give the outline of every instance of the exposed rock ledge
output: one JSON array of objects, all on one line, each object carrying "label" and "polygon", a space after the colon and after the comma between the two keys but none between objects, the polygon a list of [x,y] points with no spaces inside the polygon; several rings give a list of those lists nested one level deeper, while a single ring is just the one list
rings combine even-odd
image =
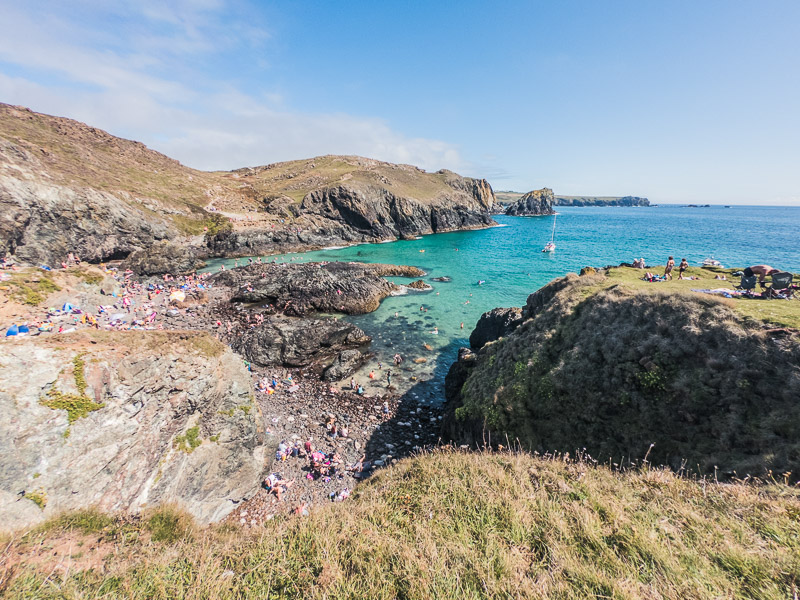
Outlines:
[{"label": "exposed rock ledge", "polygon": [[416,267],[379,264],[347,263],[330,263],[282,264],[256,264],[222,272],[211,277],[214,283],[228,286],[233,289],[232,300],[238,302],[253,302],[273,304],[286,315],[301,316],[316,312],[341,312],[349,314],[363,314],[377,310],[381,300],[397,289],[396,285],[384,279],[384,276],[420,277],[425,273]]},{"label": "exposed rock ledge", "polygon": [[171,332],[82,332],[51,339],[31,338],[5,342],[0,370],[0,410],[4,417],[0,422],[0,522],[10,529],[29,526],[61,512],[94,506],[103,510],[132,512],[164,502],[179,503],[202,523],[217,521],[229,513],[239,501],[255,492],[269,451],[257,407],[252,398],[249,378],[240,358],[207,334]]},{"label": "exposed rock ledge", "polygon": [[550,215],[555,214],[552,208],[554,200],[554,194],[552,189],[546,188],[529,192],[517,200],[506,209],[505,214],[512,216],[531,216]]}]

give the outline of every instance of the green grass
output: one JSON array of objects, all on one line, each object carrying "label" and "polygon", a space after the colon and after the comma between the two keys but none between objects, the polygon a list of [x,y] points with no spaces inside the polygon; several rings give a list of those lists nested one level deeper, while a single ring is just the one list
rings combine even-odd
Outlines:
[{"label": "green grass", "polygon": [[47,497],[45,492],[41,490],[36,491],[24,492],[24,497],[33,502],[42,510],[46,507],[47,501]]},{"label": "green grass", "polygon": [[[105,407],[105,403],[96,403],[86,395],[85,363],[81,354],[73,358],[73,378],[78,393],[64,393],[53,386],[40,401],[41,404],[54,410],[66,410],[68,419],[68,424],[71,425],[78,420],[85,417],[91,412],[99,410]],[[68,427],[64,434],[65,438],[70,436],[70,428]]]},{"label": "green grass", "polygon": [[146,518],[144,522],[145,528],[152,534],[152,541],[157,542],[175,543],[181,540],[190,540],[194,529],[194,525],[190,517],[185,512],[170,506],[165,506],[157,509],[150,513]]},{"label": "green grass", "polygon": [[32,269],[24,271],[11,273],[11,279],[0,284],[9,286],[10,290],[10,296],[19,302],[33,306],[37,306],[45,302],[48,295],[61,289],[53,280],[53,273],[36,269]]},{"label": "green grass", "polygon": [[797,374],[800,332],[774,331],[776,318],[765,322],[749,315],[756,305],[782,312],[782,326],[795,325],[800,314],[800,301],[728,299],[694,292],[690,289],[731,285],[698,268],[700,280],[651,283],[639,280],[643,273],[633,269],[611,269],[607,277],[601,274],[560,278],[533,294],[527,305],[533,316],[511,334],[481,349],[476,364],[461,387],[460,402],[454,417],[481,439],[485,427],[496,441],[507,436],[529,450],[570,452],[582,447],[596,457],[617,462],[643,456],[653,442],[652,461],[703,473],[742,474],[792,473],[792,482],[800,478],[800,442],[794,433],[800,425],[800,379]]},{"label": "green grass", "polygon": [[56,531],[78,531],[85,534],[97,534],[115,525],[116,519],[96,509],[87,509],[87,510],[64,513],[40,526],[33,531],[38,533]]},{"label": "green grass", "polygon": [[200,439],[200,433],[199,426],[195,426],[188,429],[185,434],[179,435],[174,438],[173,445],[178,450],[189,454],[202,444],[202,439]]},{"label": "green grass", "polygon": [[[697,276],[700,280],[678,280],[677,272],[671,281],[652,283],[640,280],[644,273],[639,269],[621,267],[610,269],[607,274],[608,280],[601,286],[606,287],[610,285],[623,284],[634,289],[651,292],[655,291],[697,294],[691,291],[694,287],[699,289],[708,288],[712,289],[721,288],[733,289],[740,281],[740,277],[733,277],[732,273],[741,269],[711,269],[690,267],[687,272],[687,276]],[[797,299],[791,300],[761,300],[742,298],[732,298],[725,304],[744,317],[770,323],[779,326],[800,329],[800,293]],[[649,270],[657,274],[662,274],[665,268],[661,266]],[[727,276],[727,280],[713,279],[718,274]],[[795,280],[800,282],[800,275],[795,275]]]},{"label": "green grass", "polygon": [[71,269],[67,272],[74,274],[85,283],[92,285],[97,285],[103,282],[104,276],[102,272],[95,268],[83,266]]},{"label": "green grass", "polygon": [[[360,598],[391,599],[536,598],[565,600],[593,598],[643,599],[730,598],[773,600],[792,598],[800,581],[800,527],[797,489],[780,486],[729,485],[683,479],[661,470],[618,472],[583,462],[535,458],[520,453],[472,454],[443,452],[398,462],[357,488],[348,502],[319,506],[306,518],[276,518],[252,532],[231,526],[192,527],[181,513],[170,508],[137,522],[142,533],[103,558],[103,571],[73,570],[63,577],[50,576],[59,557],[25,563],[12,574],[6,593],[7,598],[92,598],[104,596],[135,598]],[[58,538],[57,527],[15,539],[7,552],[12,556],[30,552],[46,554]]]}]

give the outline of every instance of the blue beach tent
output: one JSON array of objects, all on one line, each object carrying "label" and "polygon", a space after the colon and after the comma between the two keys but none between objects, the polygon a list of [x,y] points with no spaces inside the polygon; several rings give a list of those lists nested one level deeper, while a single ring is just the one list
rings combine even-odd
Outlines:
[{"label": "blue beach tent", "polygon": [[19,332],[18,326],[15,324],[8,328],[8,329],[6,333],[6,337],[15,336],[17,336]]}]

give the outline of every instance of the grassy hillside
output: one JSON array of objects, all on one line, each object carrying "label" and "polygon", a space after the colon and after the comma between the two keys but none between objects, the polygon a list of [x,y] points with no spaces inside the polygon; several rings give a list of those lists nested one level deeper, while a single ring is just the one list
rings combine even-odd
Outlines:
[{"label": "grassy hillside", "polygon": [[454,191],[446,182],[457,176],[447,171],[428,173],[418,167],[388,163],[356,156],[343,156],[329,155],[308,159],[284,162],[260,167],[240,169],[224,176],[236,179],[246,185],[251,185],[256,195],[273,196],[286,196],[299,203],[309,191],[335,185],[383,187],[397,196],[411,198],[424,202],[428,202]]},{"label": "grassy hillside", "polygon": [[200,530],[181,514],[165,508],[139,519],[115,520],[92,512],[66,516],[5,543],[0,572],[0,590],[9,598],[475,598],[622,599],[649,598],[734,598],[783,599],[795,597],[800,583],[800,502],[797,489],[778,484],[762,487],[686,480],[659,469],[618,473],[591,464],[513,454],[442,453],[405,460],[382,471],[356,490],[348,502],[318,507],[306,518],[275,519],[261,529],[249,532],[228,524]]},{"label": "grassy hillside", "polygon": [[713,273],[694,268],[691,273],[702,273],[702,281],[640,282],[641,270],[612,268],[607,275],[574,276],[552,282],[527,300],[530,318],[511,334],[483,348],[462,389],[457,418],[492,431],[494,440],[507,435],[531,449],[569,451],[582,447],[599,459],[618,462],[627,457],[643,456],[652,442],[651,460],[696,471],[761,475],[791,471],[793,481],[800,475],[800,439],[795,435],[800,423],[800,331],[785,328],[800,324],[800,302],[794,300],[725,299],[690,291],[694,288],[731,287],[731,282],[711,279]]},{"label": "grassy hillside", "polygon": [[[150,149],[140,143],[112,136],[104,131],[70,119],[41,114],[23,108],[0,104],[0,137],[25,150],[37,161],[39,167],[49,180],[60,185],[86,187],[111,192],[120,192],[153,199],[178,207],[203,207],[208,202],[207,191],[214,181],[213,177],[182,165],[177,161]],[[7,165],[0,165],[9,174],[19,174]]]},{"label": "grassy hillside", "polygon": [[385,188],[397,195],[425,202],[454,191],[447,183],[461,178],[448,171],[429,173],[415,166],[393,164],[355,156],[324,156],[226,172],[205,172],[192,169],[137,142],[116,137],[94,127],[69,119],[47,115],[0,103],[0,136],[31,153],[41,164],[51,180],[64,185],[75,185],[115,192],[120,191],[168,202],[204,207],[214,198],[218,209],[224,210],[227,205],[245,210],[261,207],[264,198],[287,196],[298,202],[310,191],[337,184],[372,185]]},{"label": "grassy hillside", "polygon": [[495,194],[498,202],[504,204],[510,204],[521,198],[525,194],[511,191],[496,191]]}]

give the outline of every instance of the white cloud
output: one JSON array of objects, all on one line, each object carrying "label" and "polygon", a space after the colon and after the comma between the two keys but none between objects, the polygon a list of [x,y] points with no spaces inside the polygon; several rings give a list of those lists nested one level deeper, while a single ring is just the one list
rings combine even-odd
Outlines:
[{"label": "white cloud", "polygon": [[[132,137],[187,164],[200,169],[227,169],[323,154],[358,154],[389,161],[411,163],[430,170],[444,167],[458,171],[467,168],[456,146],[439,140],[410,137],[392,129],[384,119],[343,114],[307,114],[284,106],[284,98],[269,88],[268,78],[253,90],[245,90],[204,68],[206,59],[218,60],[229,52],[231,61],[242,60],[242,54],[258,50],[251,60],[263,66],[263,43],[271,37],[267,28],[235,16],[221,0],[184,0],[169,5],[151,0],[135,4],[82,1],[78,3],[25,4],[26,8],[4,7],[4,35],[0,37],[0,61],[13,66],[16,75],[0,73],[0,100],[52,114],[69,116],[125,137]],[[117,23],[116,28],[102,28],[102,22]],[[86,14],[92,15],[91,24],[86,25]]]}]

